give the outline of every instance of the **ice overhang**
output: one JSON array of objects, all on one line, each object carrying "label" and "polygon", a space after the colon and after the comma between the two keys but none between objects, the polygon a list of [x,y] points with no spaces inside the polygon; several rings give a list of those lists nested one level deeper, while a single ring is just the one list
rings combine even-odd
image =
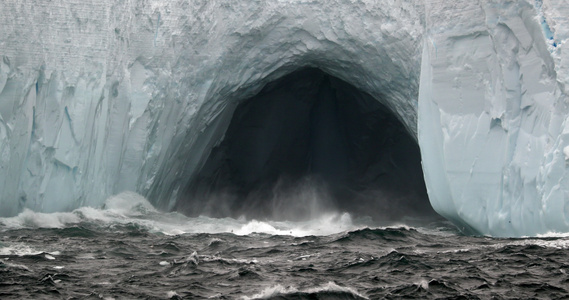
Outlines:
[{"label": "ice overhang", "polygon": [[385,99],[377,99],[347,83],[316,68],[304,67],[268,83],[256,94],[245,99],[228,101],[228,105],[215,118],[216,140],[209,140],[210,147],[194,166],[195,172],[185,180],[175,198],[173,209],[189,215],[196,215],[289,219],[303,219],[324,211],[345,211],[360,216],[370,216],[379,221],[395,221],[407,216],[433,216],[424,185],[419,148],[413,135],[405,127],[398,116],[382,103]]},{"label": "ice overhang", "polygon": [[257,39],[246,36],[235,36],[226,52],[213,62],[206,58],[203,62],[204,66],[197,69],[198,74],[190,73],[181,78],[177,84],[192,86],[187,91],[189,100],[184,100],[177,104],[178,109],[170,113],[176,123],[166,120],[176,131],[166,149],[162,149],[161,163],[139,179],[146,185],[140,191],[161,208],[167,210],[175,209],[179,198],[204,165],[212,150],[222,142],[234,112],[238,105],[260,93],[263,88],[296,71],[308,68],[316,68],[378,102],[399,121],[412,140],[416,141],[417,105],[420,59],[419,36],[411,36],[405,32],[390,35],[374,31],[375,37],[361,37],[366,31],[344,36],[348,33],[340,33],[343,37],[337,40],[319,31],[324,28],[316,27],[307,30],[292,24],[285,24],[291,20],[283,20],[279,26],[260,33],[261,37]]}]

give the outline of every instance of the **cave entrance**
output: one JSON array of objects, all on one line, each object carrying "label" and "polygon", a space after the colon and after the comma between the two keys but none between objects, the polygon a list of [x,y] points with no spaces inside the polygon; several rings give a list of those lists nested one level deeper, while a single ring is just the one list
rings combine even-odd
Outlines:
[{"label": "cave entrance", "polygon": [[176,209],[190,216],[205,215],[213,217],[236,217],[286,219],[305,219],[323,211],[347,212],[360,216],[369,216],[376,220],[393,221],[408,216],[431,216],[435,214],[429,203],[424,182],[418,145],[393,113],[374,98],[343,81],[312,67],[294,72],[266,85],[260,93],[239,103],[222,142],[213,149],[203,166],[178,199]]}]

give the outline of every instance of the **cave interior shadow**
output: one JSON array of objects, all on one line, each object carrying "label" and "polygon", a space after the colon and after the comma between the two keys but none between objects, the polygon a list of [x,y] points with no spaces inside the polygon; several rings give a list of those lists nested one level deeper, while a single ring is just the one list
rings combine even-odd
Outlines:
[{"label": "cave interior shadow", "polygon": [[367,216],[376,221],[392,222],[408,218],[434,218],[436,214],[430,205],[424,182],[419,147],[396,116],[379,101],[351,85],[316,68],[303,68],[269,83],[257,95],[239,102],[222,141],[213,149],[203,165],[179,196],[175,209],[189,216],[234,217],[281,220],[306,220],[327,212],[348,212],[355,216]]}]

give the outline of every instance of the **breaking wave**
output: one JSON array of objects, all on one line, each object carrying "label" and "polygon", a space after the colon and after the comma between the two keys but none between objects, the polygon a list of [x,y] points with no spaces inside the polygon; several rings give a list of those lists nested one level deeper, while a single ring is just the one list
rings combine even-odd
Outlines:
[{"label": "breaking wave", "polygon": [[363,218],[354,221],[350,214],[329,212],[307,221],[294,221],[248,220],[244,217],[238,218],[212,218],[204,216],[190,217],[174,212],[167,213],[156,210],[148,200],[134,192],[125,192],[107,199],[103,208],[82,207],[71,212],[41,213],[26,209],[16,217],[0,218],[0,222],[4,229],[43,228],[64,228],[79,225],[85,225],[109,228],[118,225],[134,224],[152,232],[173,235],[189,233],[233,233],[237,235],[247,235],[253,233],[261,233],[275,235],[305,236],[314,235],[326,235],[363,228],[370,225],[369,219]]}]

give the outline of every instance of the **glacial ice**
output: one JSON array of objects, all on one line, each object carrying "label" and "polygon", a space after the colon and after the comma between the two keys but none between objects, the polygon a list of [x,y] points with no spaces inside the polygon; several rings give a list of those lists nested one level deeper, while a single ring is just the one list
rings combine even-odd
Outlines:
[{"label": "glacial ice", "polygon": [[569,35],[569,4],[564,0],[510,1],[399,1],[293,0],[243,1],[239,2],[153,0],[133,3],[104,0],[69,1],[4,0],[0,9],[0,216],[13,216],[26,209],[41,212],[69,211],[84,206],[101,207],[109,196],[125,191],[136,191],[161,209],[171,210],[183,191],[207,161],[212,149],[221,144],[238,103],[259,93],[265,85],[304,67],[318,68],[378,100],[398,118],[420,148],[426,186],[432,208],[466,232],[497,236],[525,236],[569,231],[569,181],[568,166],[569,128],[567,98],[569,91],[569,52],[565,49]]},{"label": "glacial ice", "polygon": [[[499,236],[531,236],[548,232],[567,232],[569,212],[569,184],[564,149],[567,145],[567,94],[568,90],[567,55],[562,52],[567,38],[567,3],[553,1],[505,2],[487,2],[482,5],[449,3],[442,5],[426,5],[427,36],[424,40],[419,98],[418,137],[430,200],[435,210],[467,232]],[[447,26],[451,15],[454,27]]]}]

